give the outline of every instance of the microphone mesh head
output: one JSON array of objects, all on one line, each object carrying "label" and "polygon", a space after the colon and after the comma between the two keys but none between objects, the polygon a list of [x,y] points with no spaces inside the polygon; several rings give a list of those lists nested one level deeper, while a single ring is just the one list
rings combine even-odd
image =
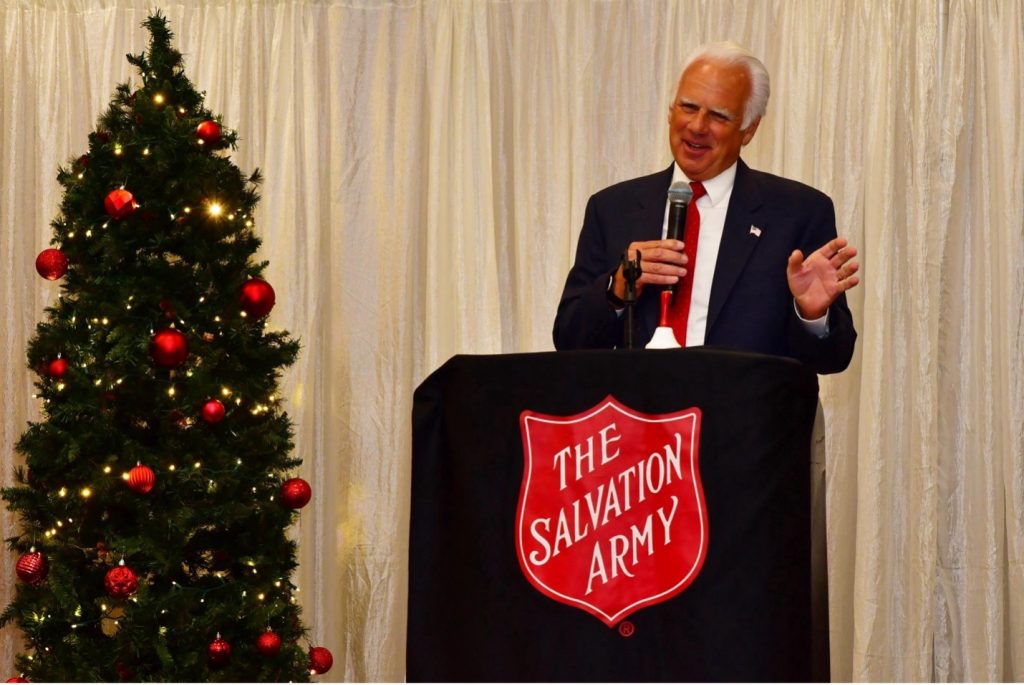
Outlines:
[{"label": "microphone mesh head", "polygon": [[681,181],[677,181],[671,185],[668,191],[668,198],[670,202],[677,203],[689,203],[694,193],[688,183]]}]

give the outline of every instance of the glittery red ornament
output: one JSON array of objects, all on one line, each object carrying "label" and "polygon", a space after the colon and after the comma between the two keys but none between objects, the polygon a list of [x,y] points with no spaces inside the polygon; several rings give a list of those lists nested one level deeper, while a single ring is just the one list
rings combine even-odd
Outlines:
[{"label": "glittery red ornament", "polygon": [[134,671],[129,667],[122,663],[117,663],[115,667],[117,673],[120,680],[125,681],[134,681],[136,680]]},{"label": "glittery red ornament", "polygon": [[90,160],[89,154],[82,154],[77,160],[78,165],[83,168],[88,167]]},{"label": "glittery red ornament", "polygon": [[46,375],[55,379],[60,379],[64,377],[68,369],[68,363],[66,359],[60,358],[55,358],[46,365],[45,370]]},{"label": "glittery red ornament", "polygon": [[333,657],[330,651],[324,647],[312,647],[309,652],[309,670],[314,674],[321,675],[329,671],[333,664]]},{"label": "glittery red ornament", "polygon": [[265,316],[271,311],[275,303],[275,294],[271,285],[264,280],[254,277],[242,285],[240,292],[240,300],[241,308],[250,316],[258,318]]},{"label": "glittery red ornament", "polygon": [[112,597],[118,599],[125,599],[129,597],[136,591],[138,584],[137,576],[131,569],[122,563],[122,564],[109,570],[106,575],[104,582],[107,593]]},{"label": "glittery red ornament", "polygon": [[282,504],[287,507],[293,509],[298,509],[303,507],[310,501],[312,493],[310,485],[304,480],[300,478],[293,478],[285,481],[281,486],[280,493]]},{"label": "glittery red ornament", "polygon": [[196,131],[197,136],[206,144],[211,145],[216,144],[220,140],[222,132],[219,124],[212,120],[208,120],[198,124]]},{"label": "glittery red ornament", "polygon": [[27,683],[31,681],[21,676],[16,676],[18,677],[13,677],[6,680],[7,683]]},{"label": "glittery red ornament", "polygon": [[162,367],[171,368],[181,365],[187,359],[189,352],[188,342],[186,336],[178,330],[167,328],[156,332],[151,340],[150,353],[156,364]]},{"label": "glittery red ornament", "polygon": [[104,201],[104,205],[105,209],[110,216],[117,220],[125,218],[135,211],[137,207],[134,197],[129,191],[122,189],[116,189],[108,193]]},{"label": "glittery red ornament", "polygon": [[128,487],[134,492],[140,494],[145,494],[151,491],[155,483],[155,474],[152,469],[147,466],[139,464],[132,468],[129,472],[127,482]]},{"label": "glittery red ornament", "polygon": [[19,579],[30,585],[38,585],[46,578],[49,568],[49,564],[44,554],[37,552],[34,549],[22,555],[18,560],[16,566],[16,573]]},{"label": "glittery red ornament", "polygon": [[279,653],[282,643],[280,637],[273,631],[268,630],[260,635],[256,643],[257,648],[261,655],[268,658],[273,658]]},{"label": "glittery red ornament", "polygon": [[202,410],[202,417],[205,422],[209,424],[217,424],[224,418],[226,411],[224,406],[219,400],[211,399],[204,403]]},{"label": "glittery red ornament", "polygon": [[230,658],[231,652],[231,647],[229,643],[223,639],[218,634],[217,638],[208,646],[208,662],[211,667],[217,668],[226,665]]},{"label": "glittery red ornament", "polygon": [[35,267],[40,276],[48,280],[56,280],[62,277],[67,271],[69,262],[66,256],[61,250],[54,248],[49,248],[40,252],[35,261]]}]

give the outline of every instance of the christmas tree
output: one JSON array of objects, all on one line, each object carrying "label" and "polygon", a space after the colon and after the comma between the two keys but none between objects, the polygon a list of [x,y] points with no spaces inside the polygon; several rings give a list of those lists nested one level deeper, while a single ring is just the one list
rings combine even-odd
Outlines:
[{"label": "christmas tree", "polygon": [[142,85],[120,84],[90,137],[88,151],[57,171],[64,193],[52,244],[37,257],[36,268],[45,279],[61,279],[60,294],[38,326],[27,350],[45,420],[30,424],[16,446],[26,462],[2,495],[21,521],[20,531],[7,541],[18,557],[16,595],[0,620],[19,624],[27,643],[15,666],[22,677],[42,681],[301,681],[330,667],[330,651],[308,645],[290,577],[296,566],[296,546],[285,533],[311,495],[309,484],[290,476],[301,462],[293,456],[292,425],[277,396],[281,371],[295,361],[299,345],[285,332],[268,331],[265,320],[276,300],[272,286],[260,277],[268,263],[254,261],[260,241],[253,229],[259,171],[246,178],[227,156],[238,140],[207,108],[185,74],[165,18],[156,12],[143,23],[151,35],[148,51],[127,58],[138,70]]}]

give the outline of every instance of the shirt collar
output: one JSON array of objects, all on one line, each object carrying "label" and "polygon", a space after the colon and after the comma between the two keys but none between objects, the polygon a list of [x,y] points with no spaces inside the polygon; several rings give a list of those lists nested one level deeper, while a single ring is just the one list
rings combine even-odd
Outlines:
[{"label": "shirt collar", "polygon": [[[728,202],[734,185],[738,165],[738,161],[713,178],[702,182],[707,193],[709,207],[714,207],[723,202]],[[679,167],[678,163],[673,163],[673,175],[671,183],[681,181],[689,183],[690,181]]]}]

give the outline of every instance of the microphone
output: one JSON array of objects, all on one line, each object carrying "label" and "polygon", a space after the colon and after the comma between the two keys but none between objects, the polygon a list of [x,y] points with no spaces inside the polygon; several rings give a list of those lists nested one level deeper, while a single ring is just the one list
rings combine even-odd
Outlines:
[{"label": "microphone", "polygon": [[[666,239],[682,240],[684,236],[686,219],[689,204],[694,193],[688,183],[681,181],[677,181],[671,185],[668,191],[669,211],[667,226]],[[664,286],[664,290],[670,291],[670,298],[673,305],[678,283]]]}]

